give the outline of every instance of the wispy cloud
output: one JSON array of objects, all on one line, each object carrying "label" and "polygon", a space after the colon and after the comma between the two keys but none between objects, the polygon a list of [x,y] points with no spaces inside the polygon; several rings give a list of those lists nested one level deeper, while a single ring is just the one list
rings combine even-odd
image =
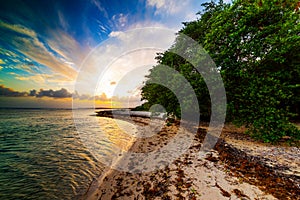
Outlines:
[{"label": "wispy cloud", "polygon": [[70,81],[65,79],[65,77],[64,77],[59,74],[53,74],[39,73],[35,73],[31,75],[26,75],[18,73],[10,72],[8,73],[12,76],[13,76],[16,80],[29,82],[39,87],[40,88],[47,88],[54,87],[56,88],[61,87],[65,87],[72,90],[73,88],[74,81]]},{"label": "wispy cloud", "polygon": [[15,76],[16,76],[19,75],[14,72],[9,72],[8,74]]},{"label": "wispy cloud", "polygon": [[6,49],[0,47],[0,54],[2,54],[4,56],[10,57],[11,58],[15,58],[19,56],[15,53]]},{"label": "wispy cloud", "polygon": [[165,0],[147,0],[147,4],[151,6],[156,7],[158,9],[159,9],[165,6]]},{"label": "wispy cloud", "polygon": [[57,12],[57,13],[60,24],[64,29],[65,30],[67,30],[69,27],[69,25],[63,14],[59,9]]},{"label": "wispy cloud", "polygon": [[5,64],[5,63],[1,58],[0,60],[0,64]]},{"label": "wispy cloud", "polygon": [[97,21],[97,22],[99,26],[101,32],[104,33],[108,33],[110,28],[108,27],[98,20]]},{"label": "wispy cloud", "polygon": [[[60,73],[67,78],[71,80],[75,78],[77,73],[71,66],[61,61],[53,55],[53,53],[48,50],[45,46],[42,41],[40,41],[36,33],[32,30],[23,26],[10,24],[0,21],[0,28],[5,29],[4,35],[2,39],[6,41],[3,42],[8,42],[17,50],[24,55],[33,60],[43,65],[48,67],[55,72]],[[8,33],[13,31],[15,34]],[[23,37],[19,35],[23,35]]]},{"label": "wispy cloud", "polygon": [[25,55],[39,63],[46,66],[50,68],[55,72],[61,73],[63,75],[67,78],[71,80],[75,78],[77,73],[71,66],[64,63],[60,61],[50,52],[46,49],[42,42],[34,38],[33,39],[21,38],[15,38],[15,40],[13,43],[20,52]]},{"label": "wispy cloud", "polygon": [[36,33],[32,30],[29,29],[23,26],[16,24],[9,24],[4,22],[0,20],[0,27],[7,29],[11,31],[31,37],[36,37]]},{"label": "wispy cloud", "polygon": [[117,27],[117,30],[123,30],[126,26],[127,28],[128,22],[128,15],[127,15],[123,13],[118,13],[120,14],[113,15],[112,20],[112,21],[114,25],[116,29]]},{"label": "wispy cloud", "polygon": [[45,75],[37,74],[30,76],[21,76],[17,74],[16,74],[15,78],[18,80],[26,81],[30,81],[37,82],[35,83],[41,84],[45,83]]},{"label": "wispy cloud", "polygon": [[66,33],[62,31],[56,30],[57,31],[53,31],[50,33],[51,37],[46,41],[52,50],[59,54],[63,63],[68,66],[72,66],[73,68],[78,69],[82,61],[88,52],[88,49],[84,49],[75,39]]},{"label": "wispy cloud", "polygon": [[154,7],[157,9],[156,14],[162,14],[160,13],[165,12],[168,14],[174,14],[178,13],[184,9],[185,5],[187,5],[189,0],[182,1],[164,0],[147,0],[147,4],[150,6]]},{"label": "wispy cloud", "polygon": [[26,64],[20,63],[21,64],[16,64],[14,65],[14,69],[16,69],[20,70],[29,74],[33,74],[37,72],[36,71],[37,67],[31,63]]},{"label": "wispy cloud", "polygon": [[148,7],[152,8],[156,9],[155,10],[154,14],[162,19],[163,23],[170,28],[174,28],[179,29],[181,25],[180,21],[181,22],[195,20],[196,18],[196,14],[200,9],[200,7],[201,1],[195,0],[175,1],[171,0],[147,0],[146,3]]},{"label": "wispy cloud", "polygon": [[91,0],[91,3],[95,5],[102,15],[104,15],[105,18],[108,18],[108,14],[104,6],[101,5],[100,1],[95,0]]}]

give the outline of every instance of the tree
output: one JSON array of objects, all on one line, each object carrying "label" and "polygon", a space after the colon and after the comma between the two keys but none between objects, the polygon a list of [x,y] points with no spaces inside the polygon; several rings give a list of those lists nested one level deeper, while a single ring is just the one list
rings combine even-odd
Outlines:
[{"label": "tree", "polygon": [[[278,0],[236,0],[232,5],[224,4],[222,0],[218,3],[212,2],[201,4],[205,7],[203,13],[199,13],[200,17],[197,21],[184,23],[184,28],[178,32],[189,36],[201,44],[208,52],[220,70],[225,86],[228,103],[227,114],[227,120],[240,124],[244,124],[249,127],[249,131],[254,137],[269,142],[276,142],[284,136],[300,139],[299,131],[289,121],[290,117],[299,116],[300,94],[299,90],[300,84],[300,21],[298,7],[298,1]],[[197,95],[200,108],[204,110],[208,119],[210,115],[210,102],[207,88],[203,79],[200,74],[195,72],[191,64],[179,56],[168,51],[158,55],[157,59],[159,64],[167,65],[180,72],[191,84]],[[168,107],[167,111],[176,113],[179,105],[173,101],[173,96],[159,86],[150,86],[146,84],[142,91],[143,97],[151,103],[155,99],[163,103]],[[180,34],[171,48],[180,48]],[[151,81],[155,76],[155,66],[148,77]],[[156,98],[158,91],[163,92],[163,96]]]},{"label": "tree", "polygon": [[212,26],[205,36],[204,48],[208,51],[215,61],[217,65],[221,67],[227,93],[229,108],[228,116],[237,123],[244,124],[250,127],[250,132],[256,137],[268,142],[278,141],[284,135],[299,137],[299,132],[288,122],[288,118],[294,114],[299,103],[300,57],[300,37],[299,14],[295,10],[297,1],[276,1],[270,0],[255,2],[257,1],[239,0],[234,2],[232,6],[219,13],[215,18],[211,19]]}]

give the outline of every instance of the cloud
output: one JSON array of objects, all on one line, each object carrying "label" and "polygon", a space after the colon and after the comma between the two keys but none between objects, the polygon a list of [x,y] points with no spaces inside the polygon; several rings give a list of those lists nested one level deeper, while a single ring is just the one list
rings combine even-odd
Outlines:
[{"label": "cloud", "polygon": [[[14,69],[18,69],[25,72],[29,74],[33,74],[37,72],[35,70],[38,68],[32,63],[28,63],[26,64],[17,64],[13,66]],[[21,62],[19,61],[18,61],[19,63]]]},{"label": "cloud", "polygon": [[90,95],[86,94],[82,94],[80,95],[76,90],[75,93],[72,95],[73,99],[86,100],[91,100],[94,98]]},{"label": "cloud", "polygon": [[104,17],[108,18],[108,14],[106,10],[101,4],[99,1],[95,0],[91,0],[91,3],[95,5],[100,12],[100,13],[104,15]]},{"label": "cloud", "polygon": [[17,76],[19,75],[14,72],[9,72],[8,74],[12,75],[13,76]]},{"label": "cloud", "polygon": [[[58,88],[56,87],[65,88],[66,88],[72,91],[74,85],[74,81],[66,80],[65,77],[58,73],[54,74],[41,73],[37,72],[33,73],[25,72],[18,71],[18,73],[14,72],[6,72],[6,74],[8,74],[18,81],[23,81],[19,83],[24,85],[24,86],[28,85],[28,84],[33,86],[34,87],[38,85],[40,88],[44,88],[49,89],[52,87]],[[17,68],[17,66],[13,69],[18,69],[22,70],[22,68],[18,66]]]},{"label": "cloud", "polygon": [[5,63],[1,58],[0,60],[0,64],[5,64]]},{"label": "cloud", "polygon": [[179,22],[182,22],[190,21],[198,19],[196,14],[201,8],[200,4],[203,2],[196,0],[175,1],[173,0],[147,0],[146,2],[146,6],[151,9],[154,9],[154,15],[160,18],[159,22],[161,22],[165,25],[170,28],[180,29],[183,25]]},{"label": "cloud", "polygon": [[158,11],[154,14],[159,14],[163,12],[167,12],[167,14],[172,14],[179,13],[182,9],[186,5],[187,1],[182,1],[164,0],[147,0],[147,5],[150,6],[155,7],[157,10]]},{"label": "cloud", "polygon": [[103,101],[110,101],[111,99],[107,97],[105,93],[103,93],[100,95],[95,96],[95,100],[98,101],[96,100]]},{"label": "cloud", "polygon": [[31,91],[30,92],[31,95],[35,94],[36,97],[45,97],[62,98],[68,98],[72,97],[72,94],[65,89],[63,88],[59,90],[55,90],[57,91],[51,89],[49,90],[45,90],[41,89],[38,93],[33,90]]},{"label": "cloud", "polygon": [[16,91],[10,88],[3,86],[5,85],[0,85],[0,96],[5,97],[29,97],[27,96],[35,97],[39,97],[39,98],[43,97],[62,98],[68,98],[72,97],[72,95],[68,90],[63,88],[59,90],[51,90],[53,89],[46,90],[40,89],[40,91],[32,90],[31,90],[28,92],[22,92]]},{"label": "cloud", "polygon": [[[107,27],[104,25],[98,20],[97,21],[97,22],[101,31],[101,32],[106,33],[108,32],[109,27]],[[101,34],[100,33],[100,35],[101,35]]]},{"label": "cloud", "polygon": [[16,24],[9,24],[4,22],[0,20],[0,27],[7,29],[11,31],[17,32],[17,33],[25,35],[31,37],[36,37],[36,33],[34,31],[27,28],[23,26]]},{"label": "cloud", "polygon": [[111,101],[111,98],[108,98],[106,94],[104,93],[103,93],[100,95],[90,96],[92,95],[86,94],[79,94],[76,90],[75,93],[71,96],[75,99],[84,100],[88,100],[103,101]]},{"label": "cloud", "polygon": [[18,74],[13,74],[15,75],[15,79],[23,81],[31,81],[35,82],[39,84],[45,83],[45,80],[48,76],[49,78],[49,75],[41,74],[37,74],[30,76],[22,76]]},{"label": "cloud", "polygon": [[[47,49],[43,43],[38,37],[36,33],[32,30],[23,26],[16,24],[9,24],[4,22],[0,20],[0,29],[4,29],[7,31],[1,36],[0,40],[3,40],[6,44],[8,41],[10,45],[18,51],[29,58],[43,65],[48,67],[55,72],[61,73],[63,75],[68,79],[75,79],[77,72],[70,65],[65,63],[58,59]],[[11,34],[12,31],[16,34]],[[62,36],[63,39],[67,38]],[[70,42],[69,40],[65,42]],[[66,43],[61,43],[64,44]]]},{"label": "cloud", "polygon": [[[105,93],[103,93],[100,95],[93,96],[86,94],[79,94],[75,91],[72,95],[68,90],[63,88],[59,90],[53,90],[51,89],[47,90],[41,89],[38,91],[33,89],[28,92],[19,92],[0,84],[0,95],[1,107],[19,107],[21,104],[21,107],[71,107],[71,97],[73,97],[73,106],[78,107],[88,107],[90,108],[95,106],[106,107],[116,106],[119,107],[134,107],[141,104],[140,97],[138,98],[134,96],[130,97],[124,97],[114,96],[109,99]],[[43,101],[43,106],[39,105]]]},{"label": "cloud", "polygon": [[112,31],[109,35],[109,37],[118,37],[122,34],[124,33],[120,31]]},{"label": "cloud", "polygon": [[22,92],[14,91],[13,89],[5,87],[4,85],[0,85],[0,96],[13,97],[21,97],[28,96],[28,93],[24,92]]},{"label": "cloud", "polygon": [[0,103],[1,101],[0,107],[5,108],[65,108],[72,108],[72,103],[71,99],[60,98],[56,98],[56,99],[46,97],[44,98],[38,98],[27,96],[25,97],[0,97]]},{"label": "cloud", "polygon": [[158,8],[158,9],[164,6],[165,4],[165,0],[147,0],[147,4],[154,7]]},{"label": "cloud", "polygon": [[67,30],[69,26],[66,19],[65,20],[64,16],[62,12],[58,10],[57,13],[60,24],[65,30]]},{"label": "cloud", "polygon": [[53,31],[49,34],[51,35],[50,39],[46,40],[51,49],[57,53],[61,58],[60,60],[65,64],[65,65],[75,67],[73,68],[78,68],[83,60],[87,53],[87,49],[83,49],[79,43],[72,37],[66,33],[62,31],[56,30],[57,31]]},{"label": "cloud", "polygon": [[5,56],[15,58],[19,56],[15,53],[6,49],[0,47],[0,54],[4,55]]},{"label": "cloud", "polygon": [[128,16],[121,13],[120,15],[119,13],[119,16],[118,21],[122,28],[123,27],[126,25],[126,24],[128,20]]},{"label": "cloud", "polygon": [[59,73],[63,75],[67,78],[69,79],[73,79],[75,78],[77,73],[71,66],[64,63],[55,58],[53,54],[49,52],[41,42],[35,38],[30,39],[17,37],[13,43],[18,50],[25,55],[30,58],[43,65],[48,67],[54,71]]},{"label": "cloud", "polygon": [[120,14],[113,15],[112,20],[116,26],[116,27],[118,30],[121,29],[125,28],[128,22],[128,15],[122,14],[124,13],[118,13]]},{"label": "cloud", "polygon": [[37,95],[37,91],[35,90],[30,90],[29,95],[30,96],[36,96]]}]

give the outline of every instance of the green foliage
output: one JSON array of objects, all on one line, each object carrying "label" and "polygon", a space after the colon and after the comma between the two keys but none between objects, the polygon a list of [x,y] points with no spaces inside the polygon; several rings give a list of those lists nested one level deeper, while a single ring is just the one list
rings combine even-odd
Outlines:
[{"label": "green foliage", "polygon": [[277,141],[284,136],[289,136],[298,137],[299,132],[289,124],[288,118],[297,114],[297,106],[299,109],[299,93],[297,85],[300,79],[300,47],[300,38],[299,13],[294,12],[296,2],[266,0],[259,3],[252,1],[238,0],[230,7],[219,13],[215,18],[211,19],[211,29],[206,33],[205,38],[204,47],[210,54],[218,66],[221,66],[228,99],[228,119],[240,124],[245,124],[250,127],[249,132],[253,136],[266,142],[273,142]]},{"label": "green foliage", "polygon": [[[200,17],[197,21],[185,22],[185,26],[180,32],[192,38],[201,44],[213,59],[221,73],[225,86],[228,104],[227,109],[227,121],[232,121],[238,124],[246,124],[249,128],[249,133],[256,138],[268,142],[275,142],[286,136],[299,140],[300,132],[289,122],[289,118],[299,118],[300,102],[300,24],[299,11],[295,11],[298,1],[278,0],[236,0],[232,5],[224,4],[221,0],[219,3],[211,2],[203,4],[204,8],[203,13],[199,13]],[[166,65],[177,71],[187,79],[196,93],[201,113],[205,120],[210,118],[211,102],[206,84],[202,77],[186,60],[170,51],[157,55],[158,65],[151,70],[146,83],[142,90],[143,99],[147,100],[149,104],[162,104],[168,112],[180,117],[180,107],[175,95],[165,87],[157,84],[150,84],[154,80],[164,80],[180,88],[177,78],[166,73],[161,66]],[[181,39],[179,34],[175,43],[171,48],[185,51],[186,56],[190,53],[180,41]],[[185,105],[193,112],[193,102],[188,102],[187,96]]]},{"label": "green foliage", "polygon": [[147,100],[149,105],[153,105],[158,104],[164,107],[167,113],[176,115],[176,116],[180,117],[181,113],[179,103],[175,95],[172,91],[166,87],[157,83],[162,82],[167,82],[170,84],[180,86],[179,84],[176,84],[172,82],[176,82],[176,78],[173,74],[167,73],[167,68],[163,65],[157,65],[157,66],[151,69],[150,72],[151,72],[149,76],[147,76],[148,79],[145,86],[142,89],[142,95],[143,99]]},{"label": "green foliage", "polygon": [[265,109],[266,117],[261,117],[256,119],[253,124],[247,132],[249,133],[255,138],[262,141],[267,142],[275,143],[286,136],[289,136],[290,140],[291,141],[295,141],[300,140],[300,136],[299,131],[296,127],[287,120],[284,120],[284,115],[278,111],[269,107]]},{"label": "green foliage", "polygon": [[150,106],[149,102],[145,102],[147,103],[143,103],[143,104],[132,109],[130,110],[135,111],[148,111],[150,109],[151,105]]}]

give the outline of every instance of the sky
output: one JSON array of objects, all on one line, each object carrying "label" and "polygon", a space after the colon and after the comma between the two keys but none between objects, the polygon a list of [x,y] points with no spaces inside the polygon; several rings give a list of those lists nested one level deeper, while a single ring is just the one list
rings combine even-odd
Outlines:
[{"label": "sky", "polygon": [[[72,107],[72,99],[77,102],[77,106],[89,106],[93,105],[97,107],[110,106],[113,100],[115,107],[122,106],[122,102],[132,102],[132,106],[140,103],[140,89],[147,71],[155,64],[155,56],[157,52],[166,50],[172,45],[176,32],[182,28],[182,22],[198,19],[196,14],[201,8],[202,0],[187,0],[183,1],[171,0],[47,0],[12,0],[1,2],[0,13],[0,107]],[[138,47],[132,44],[137,42],[142,48],[146,39],[154,42],[153,48],[136,51],[121,55],[115,53],[125,45],[128,52]],[[151,32],[146,27],[159,28],[164,32],[156,31],[162,36],[149,39],[152,35],[140,34],[146,32]],[[129,31],[139,29],[138,34]],[[141,70],[132,66],[142,66]],[[83,74],[86,79],[84,83],[82,78]],[[109,67],[105,65],[102,63],[110,63]],[[92,86],[88,85],[88,81],[92,83]]]}]

